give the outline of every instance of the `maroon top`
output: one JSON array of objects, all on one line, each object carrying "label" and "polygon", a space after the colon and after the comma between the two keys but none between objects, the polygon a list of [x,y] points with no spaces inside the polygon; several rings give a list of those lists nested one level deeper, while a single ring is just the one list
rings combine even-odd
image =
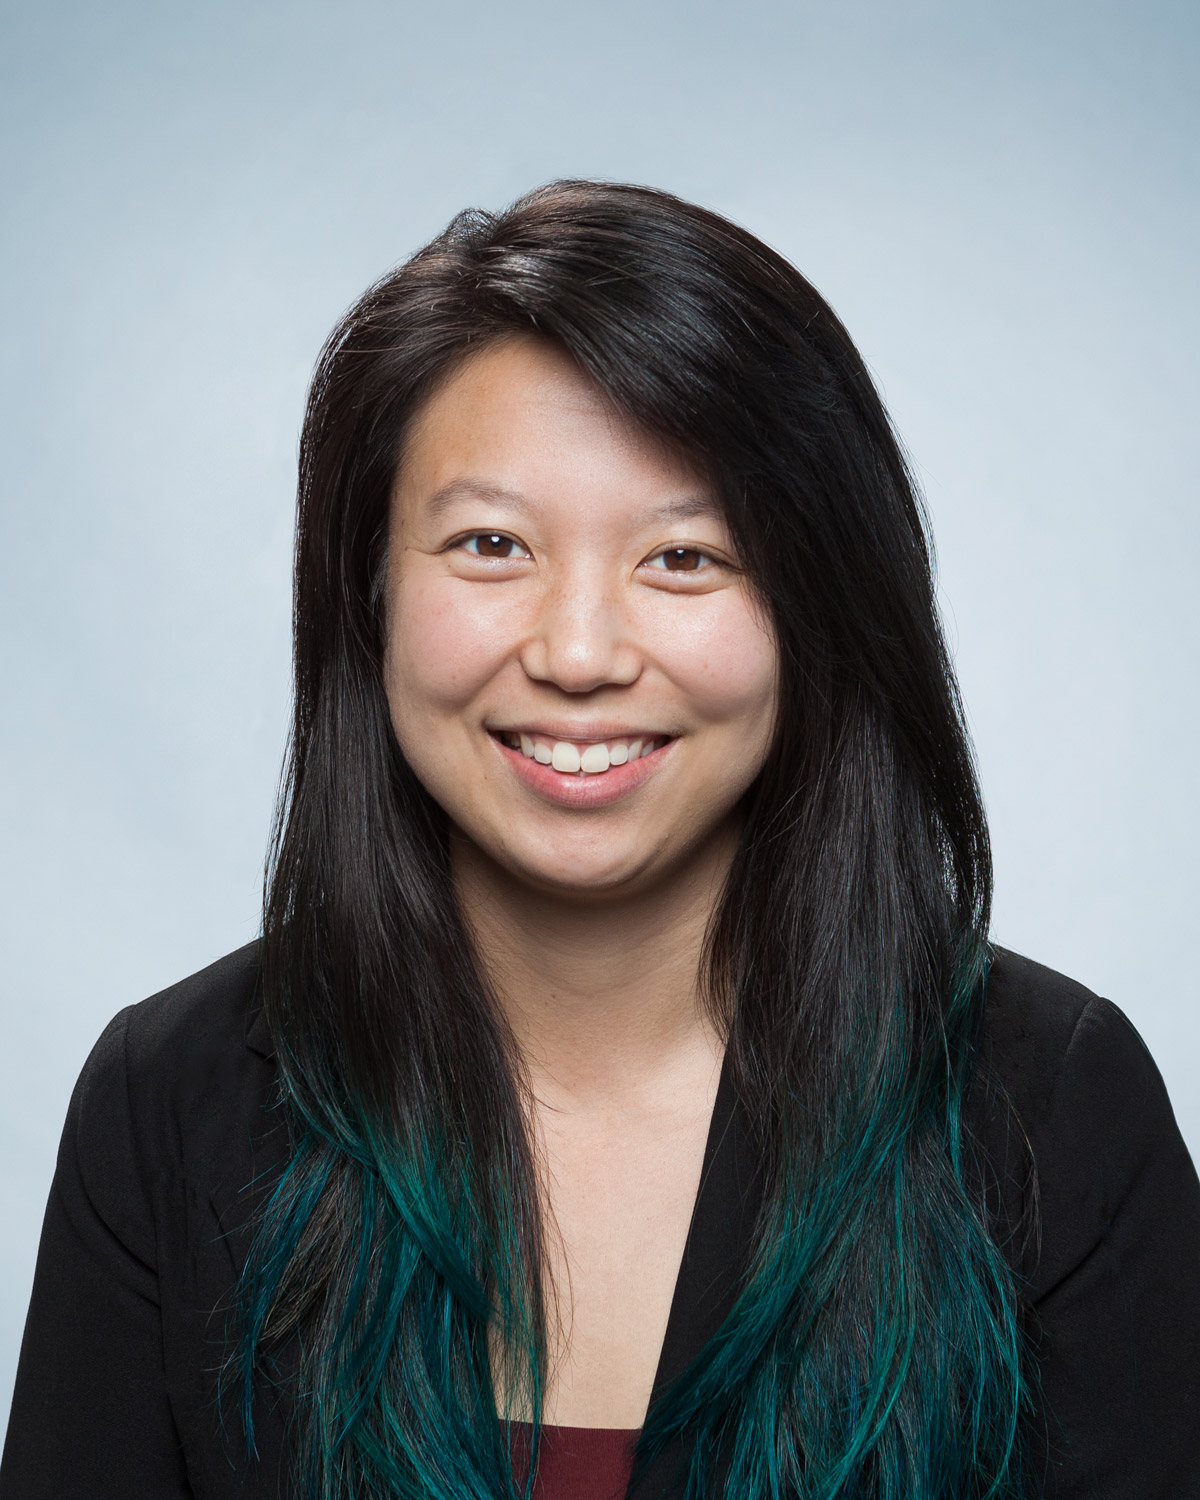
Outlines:
[{"label": "maroon top", "polygon": [[[534,1500],[623,1500],[629,1484],[639,1429],[588,1428],[542,1425],[538,1465],[532,1494]],[[528,1475],[531,1427],[528,1423],[512,1422],[514,1477],[522,1487]]]}]

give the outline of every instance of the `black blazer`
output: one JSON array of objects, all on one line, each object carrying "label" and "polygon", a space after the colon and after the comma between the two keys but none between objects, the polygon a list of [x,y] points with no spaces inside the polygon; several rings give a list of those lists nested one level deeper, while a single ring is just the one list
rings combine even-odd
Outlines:
[{"label": "black blazer", "polygon": [[[275,1068],[256,996],[258,949],[253,944],[113,1019],[85,1066],[70,1107],[48,1206],[0,1479],[0,1500],[268,1500],[286,1492],[286,1413],[266,1411],[259,1464],[250,1464],[220,1435],[214,1399],[225,1309],[247,1246],[247,1223],[283,1158],[286,1137],[271,1101]],[[989,1091],[977,1090],[970,1107],[987,1174],[1000,1187],[1003,1219],[1015,1229],[1008,1252],[1024,1278],[1037,1327],[1045,1406],[1034,1431],[1039,1492],[1058,1500],[1189,1500],[1200,1495],[1200,1188],[1155,1065],[1131,1025],[1115,1007],[1062,976],[1001,950],[990,981],[985,1050],[988,1068],[1011,1098],[1038,1166],[1041,1248],[1022,1239],[1030,1192],[1004,1112]],[[662,1351],[655,1389],[672,1380],[715,1329],[733,1298],[754,1207],[755,1163],[727,1077],[721,1079],[699,1192]],[[678,1495],[678,1453],[666,1455],[636,1488],[636,1500]]]}]

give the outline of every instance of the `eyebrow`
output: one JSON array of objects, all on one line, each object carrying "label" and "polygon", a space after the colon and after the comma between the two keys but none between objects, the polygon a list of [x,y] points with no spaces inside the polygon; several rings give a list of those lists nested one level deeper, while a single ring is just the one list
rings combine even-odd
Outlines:
[{"label": "eyebrow", "polygon": [[521,493],[481,480],[466,478],[452,481],[435,491],[424,504],[429,517],[437,518],[456,501],[462,499],[480,499],[496,503],[521,513],[526,512],[531,508],[529,500]]},{"label": "eyebrow", "polygon": [[[464,478],[454,480],[435,491],[425,503],[426,515],[436,519],[456,501],[472,499],[490,501],[520,514],[527,514],[536,507],[525,494],[482,480]],[[667,524],[710,516],[721,516],[721,509],[713,499],[699,494],[679,498],[640,512],[634,519],[637,525]]]}]

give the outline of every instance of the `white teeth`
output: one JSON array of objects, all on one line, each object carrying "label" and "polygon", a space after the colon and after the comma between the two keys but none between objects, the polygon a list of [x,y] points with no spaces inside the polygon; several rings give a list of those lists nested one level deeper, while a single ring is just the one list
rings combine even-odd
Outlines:
[{"label": "white teeth", "polygon": [[556,741],[553,747],[550,763],[556,771],[569,774],[578,772],[581,767],[581,758],[580,753],[576,746],[568,742]]},{"label": "white teeth", "polygon": [[582,746],[569,741],[556,741],[549,743],[526,732],[505,733],[504,739],[512,749],[519,748],[523,755],[564,774],[579,774],[596,775],[648,755],[662,742],[654,737],[587,743]]}]

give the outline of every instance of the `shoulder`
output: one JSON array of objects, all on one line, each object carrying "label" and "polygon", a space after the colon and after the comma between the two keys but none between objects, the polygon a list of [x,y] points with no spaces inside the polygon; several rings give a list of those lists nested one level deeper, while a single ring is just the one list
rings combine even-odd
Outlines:
[{"label": "shoulder", "polygon": [[84,1068],[80,1085],[88,1091],[118,1072],[126,1073],[131,1081],[162,1090],[200,1088],[228,1075],[231,1054],[244,1047],[257,1012],[260,944],[256,941],[227,955],[202,970],[119,1012],[101,1035]]},{"label": "shoulder", "polygon": [[1078,982],[1018,954],[996,948],[988,976],[984,1020],[982,1058],[988,1077],[1001,1088],[1027,1130],[1039,1133],[1061,1117],[1064,1089],[1093,1097],[1097,1105],[1118,1095],[1126,1109],[1132,1102],[1159,1103],[1166,1100],[1162,1082],[1148,1049],[1127,1016],[1113,1002],[1098,996]]},{"label": "shoulder", "polygon": [[64,1146],[74,1141],[82,1158],[102,1168],[104,1157],[146,1161],[148,1174],[154,1175],[175,1160],[200,1156],[216,1163],[227,1151],[231,1133],[244,1135],[246,1122],[260,1107],[274,1072],[261,1047],[255,1048],[251,1034],[258,1007],[259,944],[255,941],[164,990],[117,1013],[98,1040],[81,1073],[72,1102]]},{"label": "shoulder", "polygon": [[1026,1196],[1036,1203],[1040,1230],[1034,1293],[1045,1292],[1081,1261],[1106,1235],[1118,1211],[1152,1214],[1168,1221],[1172,1196],[1182,1210],[1195,1208],[1195,1175],[1158,1068],[1135,1027],[1116,1005],[1069,978],[1017,954],[997,948],[989,974],[980,1058],[982,1082],[976,1101],[977,1118],[988,1154],[1011,1195],[1025,1161],[1031,1171]]},{"label": "shoulder", "polygon": [[124,1033],[130,1067],[150,1077],[177,1080],[181,1074],[197,1080],[227,1071],[231,1050],[245,1048],[257,1012],[260,977],[260,944],[257,940],[221,958],[201,970],[121,1012],[116,1019]]},{"label": "shoulder", "polygon": [[1059,1077],[1081,1033],[1102,1032],[1133,1060],[1144,1048],[1132,1026],[1117,1007],[1074,980],[1032,960],[1002,948],[993,948],[986,989],[982,1053],[988,1073],[999,1083],[1027,1124],[1045,1117],[1051,1109]]}]

